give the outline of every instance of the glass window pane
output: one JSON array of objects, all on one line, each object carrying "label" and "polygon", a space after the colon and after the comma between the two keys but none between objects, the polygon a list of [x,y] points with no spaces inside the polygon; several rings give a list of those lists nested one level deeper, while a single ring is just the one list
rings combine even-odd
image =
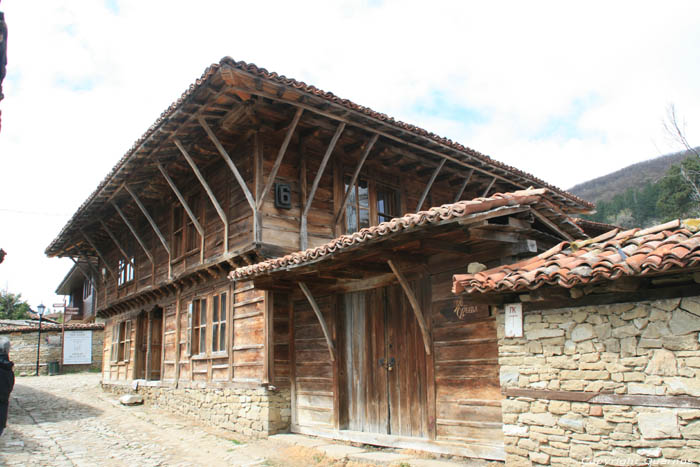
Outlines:
[{"label": "glass window pane", "polygon": [[349,204],[346,208],[346,229],[347,233],[350,234],[358,230],[357,224],[358,226],[357,217],[357,212],[354,204]]},{"label": "glass window pane", "polygon": [[227,295],[226,293],[222,293],[220,297],[221,303],[220,310],[221,308],[221,315],[220,319],[222,322],[226,322],[227,317],[227,313],[226,302]]},{"label": "glass window pane", "polygon": [[218,316],[219,315],[218,308],[219,303],[216,299],[216,297],[214,297],[213,303],[212,322],[214,322],[214,323],[219,321]]},{"label": "glass window pane", "polygon": [[223,350],[225,349],[226,331],[226,326],[225,322],[222,322],[220,326],[220,330],[219,339],[220,339],[219,346],[219,350]]},{"label": "glass window pane", "polygon": [[212,348],[213,352],[218,350],[217,346],[219,341],[218,338],[218,323],[214,323],[212,326]]},{"label": "glass window pane", "polygon": [[367,209],[360,209],[359,214],[360,212],[359,221],[359,228],[362,228],[369,227],[370,223],[369,218],[369,210]]},{"label": "glass window pane", "polygon": [[360,179],[358,185],[358,194],[359,206],[362,208],[369,208],[369,196],[368,181]]}]

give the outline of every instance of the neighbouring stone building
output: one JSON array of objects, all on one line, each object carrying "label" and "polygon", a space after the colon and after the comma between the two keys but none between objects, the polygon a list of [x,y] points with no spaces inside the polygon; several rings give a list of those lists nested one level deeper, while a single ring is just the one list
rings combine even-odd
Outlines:
[{"label": "neighbouring stone building", "polygon": [[[91,324],[74,324],[63,327],[55,324],[42,324],[39,370],[40,374],[47,374],[49,362],[59,362],[59,372],[94,370],[99,370],[102,366],[104,324],[98,323]],[[0,335],[7,335],[11,343],[10,358],[15,364],[14,368],[17,375],[34,375],[36,371],[37,349],[39,340],[38,325],[34,326],[20,326],[0,327]],[[64,331],[91,331],[92,364],[63,365],[63,341]]]},{"label": "neighbouring stone building", "polygon": [[[613,231],[588,241],[564,243],[532,259],[478,273],[454,276],[454,292],[466,293],[465,299],[488,302],[497,313],[500,380],[504,398],[502,408],[504,440],[507,465],[580,465],[587,462],[604,465],[640,465],[678,463],[700,463],[700,308],[700,237],[695,220],[673,222],[645,230]],[[522,337],[506,337],[504,305],[518,302],[523,310]]]}]

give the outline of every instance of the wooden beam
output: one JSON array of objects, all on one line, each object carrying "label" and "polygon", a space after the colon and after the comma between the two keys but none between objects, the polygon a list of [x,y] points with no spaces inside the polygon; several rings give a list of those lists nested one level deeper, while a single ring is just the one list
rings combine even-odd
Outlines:
[{"label": "wooden beam", "polygon": [[[81,264],[72,257],[70,257],[71,260],[80,271],[83,275],[91,284],[94,289],[94,293],[97,294],[97,285],[94,279],[100,276],[99,275],[88,261],[85,261],[90,271],[92,271],[92,276],[86,272],[83,268]],[[96,306],[96,301],[95,304]]]},{"label": "wooden beam", "polygon": [[471,169],[460,187],[460,189],[453,202],[456,203],[461,200],[461,199],[468,184],[474,172],[474,169]]},{"label": "wooden beam", "polygon": [[128,185],[123,186],[131,196],[139,208],[147,219],[152,228],[160,240],[169,256],[171,258],[171,251],[169,246],[165,238],[158,227],[154,220],[138,197]]},{"label": "wooden beam", "polygon": [[214,145],[233,173],[249,204],[252,210],[255,211],[255,201],[245,181],[230,156],[212,130],[203,117],[198,118],[199,125],[203,128]]},{"label": "wooden beam", "polygon": [[494,176],[489,184],[483,193],[481,197],[486,197],[493,186],[496,180],[496,177]]},{"label": "wooden beam", "polygon": [[434,182],[440,171],[443,167],[447,159],[443,158],[438,166],[434,170],[422,195],[417,205],[416,212],[420,211],[424,203],[424,202],[428,195],[430,190],[432,187]]},{"label": "wooden beam", "polygon": [[307,197],[306,198],[306,202],[301,217],[300,244],[301,250],[305,250],[308,246],[307,217],[320,182],[322,176],[325,170],[328,161],[346,125],[345,123],[340,123],[327,148],[322,160]]},{"label": "wooden beam", "polygon": [[360,172],[371,150],[379,138],[379,134],[375,133],[373,135],[367,144],[353,174],[351,181],[343,197],[338,211],[335,216],[333,226],[337,225],[340,218],[344,212],[349,196],[350,192],[353,188],[356,182]]},{"label": "wooden beam", "polygon": [[109,265],[109,264],[99,250],[96,245],[92,240],[81,227],[80,232],[93,249],[104,264],[104,266],[116,280],[117,276]]},{"label": "wooden beam", "polygon": [[164,177],[183,207],[185,211],[195,227],[201,238],[200,245],[200,263],[202,263],[204,259],[204,230],[196,216],[192,211],[185,199],[177,187],[172,179],[168,174],[162,164],[158,161],[156,163],[159,170]]},{"label": "wooden beam", "polygon": [[[254,133],[253,156],[255,201],[261,198],[260,194],[263,186],[263,145],[260,140],[260,136],[259,132]],[[254,227],[254,243],[262,243],[262,214],[254,202],[253,207]]]},{"label": "wooden beam", "polygon": [[132,257],[127,254],[125,250],[115,236],[101,218],[99,221],[103,228],[104,229],[122,254],[125,260],[130,263],[132,267],[135,267]]},{"label": "wooden beam", "polygon": [[265,197],[270,190],[280,167],[290,141],[303,112],[303,108],[299,107],[296,112],[292,121],[286,132],[285,138],[278,152],[278,154],[270,173],[269,177],[257,202],[257,209],[261,208],[264,202]]},{"label": "wooden beam", "polygon": [[564,231],[558,226],[553,222],[537,210],[532,207],[531,211],[535,217],[543,223],[548,227],[560,235],[564,238],[569,241],[575,241],[574,237]]},{"label": "wooden beam", "polygon": [[431,355],[431,340],[428,329],[421,307],[406,278],[392,260],[387,260],[387,264],[389,265],[400,284],[412,308],[420,328],[426,352],[427,355]]},{"label": "wooden beam", "polygon": [[184,147],[178,138],[173,138],[174,143],[180,151],[192,169],[200,183],[209,197],[224,225],[224,251],[228,252],[228,236],[229,227],[227,217],[224,211],[220,205],[213,192],[204,178],[196,164]]},{"label": "wooden beam", "polygon": [[300,288],[306,297],[314,312],[320,324],[328,346],[331,361],[335,361],[335,348],[331,339],[331,336],[325,320],[323,316],[317,303],[313,297],[310,291],[304,282],[297,282]]},{"label": "wooden beam", "polygon": [[147,248],[145,244],[136,231],[134,227],[114,201],[110,201],[110,202],[118,214],[122,219],[129,229],[153,265],[155,264],[153,255],[151,253]]}]

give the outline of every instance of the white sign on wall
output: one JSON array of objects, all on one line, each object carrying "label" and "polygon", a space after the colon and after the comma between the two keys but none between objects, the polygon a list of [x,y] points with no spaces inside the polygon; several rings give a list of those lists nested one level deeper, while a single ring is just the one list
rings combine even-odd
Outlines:
[{"label": "white sign on wall", "polygon": [[505,337],[523,337],[523,326],[522,303],[505,304]]},{"label": "white sign on wall", "polygon": [[92,364],[92,331],[65,331],[64,336],[63,359],[63,365],[80,364]]}]

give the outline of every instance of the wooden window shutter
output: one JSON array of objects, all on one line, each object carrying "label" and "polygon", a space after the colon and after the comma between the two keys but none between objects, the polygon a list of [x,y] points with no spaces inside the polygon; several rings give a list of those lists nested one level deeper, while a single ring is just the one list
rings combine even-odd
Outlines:
[{"label": "wooden window shutter", "polygon": [[131,320],[127,320],[126,322],[125,329],[125,348],[124,361],[129,361],[130,359],[131,341]]},{"label": "wooden window shutter", "polygon": [[113,323],[112,328],[112,332],[111,355],[111,362],[117,363],[118,359],[118,355],[119,335],[119,323]]},{"label": "wooden window shutter", "polygon": [[192,345],[193,323],[193,309],[194,305],[192,301],[188,305],[188,324],[187,347],[187,355],[190,356],[192,355]]}]

